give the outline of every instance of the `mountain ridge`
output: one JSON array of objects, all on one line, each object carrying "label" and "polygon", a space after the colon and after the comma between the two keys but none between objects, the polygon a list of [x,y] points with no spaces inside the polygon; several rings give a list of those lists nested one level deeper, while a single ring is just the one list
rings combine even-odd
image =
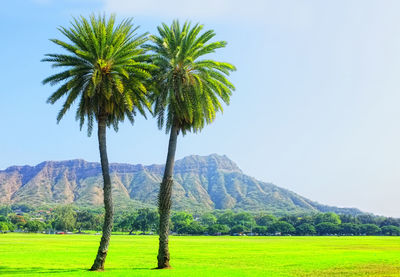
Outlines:
[{"label": "mountain ridge", "polygon": [[[317,203],[288,190],[267,182],[263,182],[245,174],[234,162],[224,155],[211,154],[207,156],[191,155],[176,161],[174,171],[173,208],[179,210],[188,210],[193,211],[200,210],[227,209],[270,212],[275,214],[294,213],[309,213],[325,211],[331,211],[350,214],[361,214],[360,210],[353,208],[341,208],[328,206]],[[35,166],[12,166],[0,171],[0,204],[29,203],[34,205],[47,204],[72,204],[90,206],[97,206],[102,204],[102,182],[101,167],[99,163],[86,161],[82,159],[75,159],[62,161],[45,161]],[[125,205],[132,203],[155,206],[157,202],[157,195],[163,172],[164,165],[155,164],[149,165],[121,163],[110,163],[110,170],[113,186],[113,193],[116,205]]]}]

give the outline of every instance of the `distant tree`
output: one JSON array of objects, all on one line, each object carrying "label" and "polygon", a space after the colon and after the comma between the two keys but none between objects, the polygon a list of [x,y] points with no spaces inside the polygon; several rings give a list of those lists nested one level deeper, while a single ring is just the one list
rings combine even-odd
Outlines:
[{"label": "distant tree", "polygon": [[299,235],[303,236],[308,235],[315,235],[316,233],[315,227],[312,225],[308,223],[302,223],[296,227],[296,234]]},{"label": "distant tree", "polygon": [[357,215],[356,217],[357,221],[361,223],[362,224],[374,224],[378,226],[380,226],[381,222],[385,220],[384,219],[383,217],[379,217],[368,214],[363,214],[361,215]]},{"label": "distant tree", "polygon": [[127,214],[124,214],[118,223],[118,224],[116,227],[121,229],[123,231],[129,231],[130,236],[136,229],[135,222],[137,215],[137,213],[135,212],[131,212]]},{"label": "distant tree", "polygon": [[234,215],[233,219],[236,225],[242,224],[242,225],[246,226],[247,229],[251,229],[252,227],[256,225],[256,223],[253,216],[250,213],[246,212],[241,212]]},{"label": "distant tree", "polygon": [[339,234],[340,233],[342,235],[358,235],[360,232],[360,228],[359,224],[349,223],[343,223],[339,226],[340,228]]},{"label": "distant tree", "polygon": [[381,228],[381,231],[383,235],[398,236],[400,235],[400,228],[396,226],[392,225],[386,225]]},{"label": "distant tree", "polygon": [[200,218],[200,223],[207,227],[214,225],[217,223],[217,219],[216,216],[210,213],[204,213]]},{"label": "distant tree", "polygon": [[31,206],[27,204],[21,203],[19,204],[12,204],[11,206],[11,210],[17,212],[15,211],[20,211],[24,213],[28,213],[34,210],[35,209]]},{"label": "distant tree", "polygon": [[46,226],[47,225],[43,222],[36,220],[31,220],[33,221],[28,221],[25,226],[25,229],[29,232],[40,232],[44,230],[45,230]]},{"label": "distant tree", "polygon": [[180,229],[180,233],[185,234],[199,235],[204,234],[204,233],[206,230],[206,228],[200,224],[200,223],[196,221],[191,221],[189,225],[185,226]]},{"label": "distant tree", "polygon": [[7,205],[8,206],[0,206],[0,216],[2,216],[7,217],[9,213],[11,213],[12,212],[11,207]]},{"label": "distant tree", "polygon": [[173,227],[172,230],[179,233],[184,232],[185,228],[190,225],[190,224],[193,220],[193,216],[191,214],[184,212],[177,212],[172,215],[171,219]]},{"label": "distant tree", "polygon": [[170,134],[166,164],[158,198],[160,218],[160,227],[159,250],[157,258],[159,269],[170,267],[170,255],[168,246],[169,224],[175,155],[179,132],[184,135],[188,132],[200,132],[205,125],[213,122],[217,112],[222,111],[221,99],[227,105],[234,87],[226,78],[235,67],[228,63],[214,61],[206,58],[207,55],[214,53],[217,49],[225,47],[226,41],[209,42],[216,35],[212,30],[201,33],[203,26],[197,24],[193,27],[187,22],[182,26],[175,20],[170,27],[165,24],[158,27],[158,36],[154,35],[150,36],[152,44],[147,47],[154,53],[153,62],[159,68],[155,76],[156,89],[154,95],[154,114],[157,118],[159,129],[166,125],[166,132]]},{"label": "distant tree", "polygon": [[58,206],[53,212],[53,227],[55,230],[66,231],[73,231],[75,227],[76,223],[76,213],[72,206]]},{"label": "distant tree", "polygon": [[314,220],[313,216],[307,215],[303,215],[305,216],[302,216],[298,218],[298,222],[297,225],[300,225],[306,223],[312,225],[314,224]]},{"label": "distant tree", "polygon": [[300,223],[301,217],[294,215],[287,215],[282,217],[278,220],[283,221],[289,223],[293,226],[296,226],[302,224]]},{"label": "distant tree", "polygon": [[86,210],[81,210],[76,212],[76,227],[79,231],[80,232],[83,230],[96,230],[96,226],[98,223],[96,220],[96,214],[92,212],[90,212]]},{"label": "distant tree", "polygon": [[337,214],[330,212],[326,213],[321,213],[316,215],[315,217],[314,224],[315,226],[321,223],[331,223],[337,225],[339,225],[341,222],[340,218]]},{"label": "distant tree", "polygon": [[353,215],[345,214],[340,214],[339,217],[340,217],[341,223],[349,223],[358,224],[361,222],[356,218],[358,217],[351,216]]},{"label": "distant tree", "polygon": [[3,233],[9,231],[9,228],[7,223],[5,222],[0,222],[0,233]]},{"label": "distant tree", "polygon": [[399,227],[400,225],[400,219],[393,218],[389,217],[390,218],[386,218],[381,222],[380,227],[387,226],[395,226]]},{"label": "distant tree", "polygon": [[226,225],[220,224],[216,224],[209,226],[207,229],[208,234],[213,235],[224,235],[229,233],[230,232],[230,228]]},{"label": "distant tree", "polygon": [[95,215],[95,217],[93,222],[94,226],[94,230],[99,231],[101,231],[103,227],[104,223],[104,219],[105,215],[104,213],[102,213]]},{"label": "distant tree", "polygon": [[7,224],[8,228],[8,230],[12,232],[15,231],[16,227],[15,225],[10,222],[4,222]]},{"label": "distant tree", "polygon": [[236,234],[242,233],[246,231],[247,231],[243,225],[237,225],[233,226],[230,230],[230,233],[231,235]]},{"label": "distant tree", "polygon": [[279,221],[274,223],[268,228],[268,232],[272,234],[279,233],[282,235],[294,234],[296,230],[292,224],[283,221]]},{"label": "distant tree", "polygon": [[252,232],[255,233],[262,235],[266,235],[268,233],[268,229],[267,226],[255,226],[254,228],[253,226]]},{"label": "distant tree", "polygon": [[274,216],[272,215],[262,215],[255,218],[256,224],[260,226],[269,226],[279,220]]},{"label": "distant tree", "polygon": [[139,209],[135,218],[134,217],[133,225],[137,230],[141,230],[144,233],[152,229],[156,229],[159,217],[157,212],[148,208],[143,208],[145,209]]},{"label": "distant tree", "polygon": [[217,218],[217,223],[222,225],[226,225],[230,227],[233,227],[235,224],[234,217],[234,213],[231,211],[227,211],[223,213],[218,215]]},{"label": "distant tree", "polygon": [[27,221],[26,220],[24,217],[24,216],[13,214],[12,213],[9,217],[11,222],[12,223],[19,229],[23,229]]},{"label": "distant tree", "polygon": [[377,225],[373,224],[362,224],[359,226],[360,230],[360,234],[365,235],[378,235],[381,231],[381,230]]},{"label": "distant tree", "polygon": [[329,235],[338,234],[338,233],[340,230],[340,228],[338,224],[336,224],[329,222],[324,222],[317,224],[315,227],[316,230],[319,235]]},{"label": "distant tree", "polygon": [[144,54],[144,49],[140,47],[146,39],[145,35],[135,36],[137,28],[133,28],[131,19],[124,20],[116,26],[114,14],[109,18],[91,15],[89,21],[83,17],[74,20],[70,29],[59,27],[60,31],[70,42],[64,42],[56,39],[50,40],[63,48],[69,54],[47,54],[44,61],[53,63],[53,67],[62,68],[66,70],[46,78],[42,83],[51,85],[62,84],[49,98],[48,102],[53,104],[64,96],[67,96],[65,102],[57,117],[58,123],[76,100],[78,100],[76,119],[80,121],[80,128],[84,125],[86,119],[88,123],[88,135],[91,135],[94,123],[97,122],[98,128],[98,137],[101,165],[103,177],[103,186],[105,217],[102,236],[96,258],[91,268],[92,271],[104,269],[104,264],[108,251],[113,222],[113,213],[112,190],[106,144],[106,128],[112,126],[118,131],[119,122],[126,118],[133,124],[136,110],[145,116],[145,111],[149,106],[146,96],[148,81],[150,77],[148,69],[155,67],[143,62],[148,58]]}]

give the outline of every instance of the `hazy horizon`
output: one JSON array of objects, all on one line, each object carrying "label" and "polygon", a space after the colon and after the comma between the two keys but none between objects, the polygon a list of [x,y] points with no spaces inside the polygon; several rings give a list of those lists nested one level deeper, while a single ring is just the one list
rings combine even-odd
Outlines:
[{"label": "hazy horizon", "polygon": [[[75,118],[74,106],[58,126],[55,119],[62,104],[46,105],[46,99],[56,88],[40,84],[43,79],[56,71],[48,64],[39,62],[46,53],[57,53],[63,51],[50,42],[50,38],[63,38],[57,30],[57,26],[68,26],[72,16],[86,16],[93,12],[117,13],[117,18],[134,17],[133,23],[140,26],[138,33],[153,32],[161,22],[169,23],[175,18],[200,22],[208,29],[215,29],[217,40],[226,40],[229,44],[214,55],[214,59],[233,63],[238,69],[230,78],[236,87],[231,103],[217,119],[200,133],[178,138],[177,159],[190,155],[225,154],[236,163],[246,174],[291,190],[298,194],[323,204],[342,207],[355,207],[367,212],[389,216],[400,217],[398,198],[400,194],[400,110],[398,106],[400,99],[400,20],[397,13],[400,1],[342,0],[332,2],[287,0],[281,1],[240,1],[236,0],[204,1],[199,5],[192,1],[172,0],[167,3],[153,0],[146,2],[122,0],[22,0],[4,2],[0,11],[0,27],[3,37],[1,48],[3,66],[0,70],[2,82],[0,93],[0,125],[3,131],[0,137],[0,169],[15,165],[27,164],[32,165],[48,160],[64,160],[80,158],[90,161],[99,161],[98,147],[96,135],[87,138],[85,126],[81,132]],[[118,133],[108,130],[108,149],[110,162],[152,164],[165,162],[168,138],[164,131],[158,130],[154,119],[138,117],[133,127],[127,123],[122,124]]]}]

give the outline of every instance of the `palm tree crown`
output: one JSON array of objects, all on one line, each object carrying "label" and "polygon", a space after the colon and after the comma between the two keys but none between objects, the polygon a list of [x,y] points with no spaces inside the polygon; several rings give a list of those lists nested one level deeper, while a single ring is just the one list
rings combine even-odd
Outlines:
[{"label": "palm tree crown", "polygon": [[213,29],[199,34],[204,26],[197,24],[192,28],[188,21],[181,27],[178,21],[174,21],[170,27],[165,24],[158,27],[159,36],[153,35],[149,39],[154,43],[144,46],[154,52],[153,61],[158,67],[158,72],[155,76],[158,91],[154,95],[154,112],[158,120],[158,125],[161,129],[165,123],[167,134],[175,124],[184,134],[188,131],[196,132],[215,119],[216,112],[223,110],[220,99],[227,104],[234,87],[226,77],[230,72],[235,70],[234,66],[225,62],[219,62],[207,59],[202,59],[204,55],[213,53],[216,49],[226,47],[226,41],[209,42],[215,35]]},{"label": "palm tree crown", "polygon": [[80,121],[81,129],[86,117],[88,124],[88,134],[91,134],[94,120],[98,120],[100,116],[105,118],[107,126],[113,126],[117,131],[119,121],[123,121],[126,116],[132,124],[137,110],[145,116],[145,109],[149,108],[149,103],[146,96],[147,91],[145,83],[151,76],[148,71],[155,67],[145,62],[147,58],[144,49],[139,47],[146,41],[146,34],[138,36],[134,35],[137,29],[132,27],[131,19],[124,20],[119,24],[115,25],[115,16],[111,15],[107,21],[105,17],[91,15],[89,21],[82,17],[73,19],[71,28],[59,27],[60,32],[70,41],[69,43],[55,39],[50,40],[65,49],[69,54],[49,54],[41,61],[52,62],[53,67],[62,67],[66,69],[45,79],[43,83],[62,84],[48,99],[49,103],[53,104],[63,96],[67,96],[65,101],[57,117],[58,123],[76,99],[80,99],[76,113],[76,119]]}]

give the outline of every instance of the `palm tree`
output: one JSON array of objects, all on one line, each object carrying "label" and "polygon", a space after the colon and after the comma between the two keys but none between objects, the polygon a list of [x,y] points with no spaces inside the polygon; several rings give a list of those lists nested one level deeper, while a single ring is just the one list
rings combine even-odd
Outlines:
[{"label": "palm tree", "polygon": [[147,58],[144,49],[140,47],[147,39],[146,34],[137,36],[136,32],[137,28],[133,28],[132,19],[125,19],[118,26],[115,22],[115,16],[111,15],[107,20],[105,16],[97,16],[91,15],[88,21],[85,17],[74,18],[70,28],[59,27],[59,31],[70,41],[66,42],[55,39],[50,40],[67,51],[67,54],[48,54],[42,61],[51,62],[53,67],[60,67],[66,70],[46,78],[42,83],[54,85],[60,84],[59,88],[48,98],[47,102],[53,104],[65,95],[65,101],[57,117],[57,122],[59,122],[75,101],[79,101],[76,113],[76,118],[80,123],[81,129],[87,119],[88,135],[91,135],[94,122],[98,123],[98,139],[104,186],[104,199],[105,215],[102,236],[96,258],[90,270],[103,270],[110,239],[113,221],[112,187],[110,178],[106,144],[106,129],[112,125],[117,132],[119,122],[126,118],[133,124],[136,111],[145,116],[145,110],[151,108],[147,98],[147,89],[148,81],[151,76],[148,71],[155,67],[145,62]]},{"label": "palm tree", "polygon": [[231,64],[202,58],[208,54],[213,53],[216,49],[225,47],[227,43],[223,41],[209,42],[216,34],[211,30],[201,33],[203,26],[198,24],[192,27],[188,21],[181,27],[178,21],[174,21],[170,27],[165,24],[158,27],[158,36],[154,35],[150,36],[151,44],[144,46],[153,52],[153,63],[158,67],[158,71],[154,74],[154,80],[157,86],[156,91],[151,95],[154,107],[154,114],[157,118],[159,128],[166,127],[166,133],[170,133],[167,159],[158,199],[159,204],[160,224],[158,263],[158,269],[170,267],[170,257],[168,245],[169,225],[173,179],[173,170],[178,136],[180,132],[184,135],[188,132],[198,132],[207,124],[213,122],[217,112],[223,110],[220,100],[229,105],[229,100],[234,87],[226,78],[236,68]]}]

